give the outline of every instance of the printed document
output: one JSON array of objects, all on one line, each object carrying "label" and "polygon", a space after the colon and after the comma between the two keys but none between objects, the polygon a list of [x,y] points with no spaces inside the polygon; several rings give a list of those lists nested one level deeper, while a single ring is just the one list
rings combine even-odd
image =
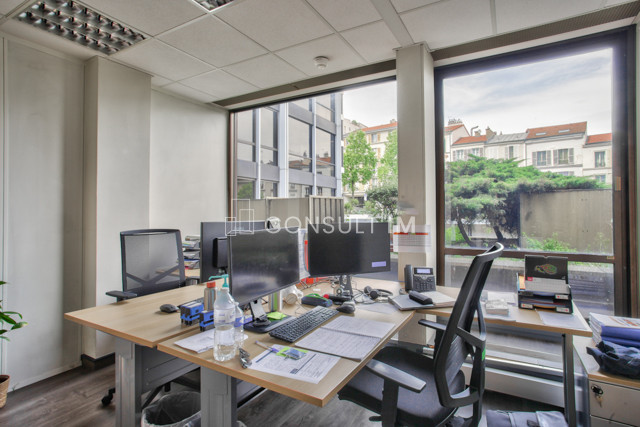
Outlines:
[{"label": "printed document", "polygon": [[383,322],[345,316],[339,317],[312,332],[301,340],[297,342],[297,346],[324,353],[331,354],[355,360],[362,360],[372,351],[385,335],[392,331],[394,324],[387,322]]},{"label": "printed document", "polygon": [[[285,357],[269,350],[268,349],[252,360],[252,365],[249,367],[258,371],[282,376],[316,384],[325,376],[338,361],[339,357],[308,351],[306,352],[305,356],[297,360]],[[280,350],[286,346],[272,345],[273,348]]]},{"label": "printed document", "polygon": [[213,349],[214,345],[214,337],[215,329],[211,329],[206,331],[175,342],[176,345],[189,350],[193,351],[197,353],[201,353],[207,350]]}]

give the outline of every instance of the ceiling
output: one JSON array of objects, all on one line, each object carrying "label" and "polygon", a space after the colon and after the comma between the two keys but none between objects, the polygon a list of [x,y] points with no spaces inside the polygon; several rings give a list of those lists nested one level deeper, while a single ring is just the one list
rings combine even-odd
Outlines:
[{"label": "ceiling", "polygon": [[[214,103],[276,87],[394,59],[396,48],[422,43],[433,53],[544,26],[620,9],[621,4],[639,4],[625,0],[300,0],[238,0],[209,12],[193,0],[79,0],[86,6],[145,35],[146,40],[108,56],[112,60],[149,73],[155,88],[203,103]],[[11,18],[33,2],[20,0],[1,0],[0,5],[0,32],[82,59],[105,55]],[[326,68],[318,69],[313,62],[318,55],[329,58]],[[632,24],[636,15],[616,21],[617,26]]]}]

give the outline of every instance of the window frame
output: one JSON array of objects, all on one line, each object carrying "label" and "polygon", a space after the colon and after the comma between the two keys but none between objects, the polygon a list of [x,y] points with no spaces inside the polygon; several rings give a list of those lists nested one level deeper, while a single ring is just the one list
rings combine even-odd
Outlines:
[{"label": "window frame", "polygon": [[[614,224],[613,237],[613,256],[581,253],[540,252],[536,254],[564,256],[573,261],[613,264],[614,270],[615,311],[617,315],[638,316],[638,269],[636,183],[636,88],[635,84],[636,66],[636,31],[634,25],[578,38],[460,63],[436,67],[434,71],[435,116],[436,120],[435,134],[437,162],[436,167],[436,211],[437,271],[444,272],[446,255],[476,255],[483,252],[483,248],[446,248],[445,243],[445,212],[444,173],[445,169],[444,136],[444,100],[443,81],[447,78],[512,66],[528,62],[555,58],[606,47],[613,49],[612,79],[612,131],[613,135],[611,165],[613,174],[612,215]],[[503,252],[503,257],[520,259],[530,252],[510,249]],[[444,274],[438,274],[438,284],[444,285]]]}]

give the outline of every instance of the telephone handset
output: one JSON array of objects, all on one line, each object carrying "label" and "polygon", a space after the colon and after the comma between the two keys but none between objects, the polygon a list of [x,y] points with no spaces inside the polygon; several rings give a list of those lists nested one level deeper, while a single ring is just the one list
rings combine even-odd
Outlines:
[{"label": "telephone handset", "polygon": [[407,291],[414,290],[418,292],[422,292],[435,291],[436,287],[436,283],[433,268],[429,267],[414,267],[411,265],[407,264],[404,271],[405,283],[405,290]]}]

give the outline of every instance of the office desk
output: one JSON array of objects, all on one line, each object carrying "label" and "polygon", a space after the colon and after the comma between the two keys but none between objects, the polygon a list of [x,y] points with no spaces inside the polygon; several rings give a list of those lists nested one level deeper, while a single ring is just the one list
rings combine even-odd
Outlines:
[{"label": "office desk", "polygon": [[[314,384],[256,371],[242,368],[237,357],[227,362],[215,362],[212,351],[196,354],[175,345],[175,341],[196,333],[194,332],[167,340],[158,344],[159,350],[201,366],[201,376],[202,426],[235,426],[236,418],[235,380],[240,379],[299,400],[319,406],[325,406],[349,380],[381,349],[395,333],[410,321],[413,316],[413,312],[403,312],[397,311],[391,314],[381,314],[358,308],[354,315],[359,318],[383,321],[393,323],[394,327],[368,355],[365,359],[359,362],[342,358],[318,384]],[[245,341],[243,348],[248,351],[253,359],[266,350],[254,344],[256,340],[270,344],[286,344],[282,341],[274,339],[268,335],[246,332],[249,338]],[[282,312],[293,315],[297,306],[284,305]],[[328,285],[321,285],[322,292],[329,292]],[[311,293],[314,289],[307,289],[304,293]]]},{"label": "office desk", "polygon": [[140,394],[163,384],[195,368],[190,362],[174,358],[155,349],[158,343],[191,331],[199,330],[197,326],[185,326],[181,324],[178,313],[164,313],[159,311],[159,306],[165,303],[177,305],[203,296],[203,288],[200,284],[181,288],[63,314],[64,318],[115,336],[116,342],[116,388],[115,401],[117,426],[138,426],[141,408]]}]

